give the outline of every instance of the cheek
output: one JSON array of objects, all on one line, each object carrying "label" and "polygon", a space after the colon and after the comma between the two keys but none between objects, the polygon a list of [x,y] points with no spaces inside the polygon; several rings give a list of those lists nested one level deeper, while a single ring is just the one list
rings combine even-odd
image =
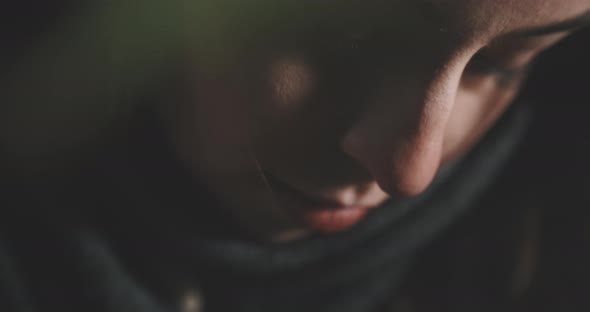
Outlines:
[{"label": "cheek", "polygon": [[292,119],[302,111],[312,92],[316,83],[312,68],[306,63],[304,59],[295,55],[266,60],[250,77],[259,77],[255,80],[243,83],[250,83],[251,88],[249,96],[254,104],[253,111],[259,127],[270,127],[283,124]]},{"label": "cheek", "polygon": [[315,83],[313,71],[309,65],[302,58],[295,56],[285,57],[272,61],[268,67],[268,92],[269,102],[275,104],[268,108],[274,111],[278,115],[282,115],[298,109],[304,99],[309,96]]},{"label": "cheek", "polygon": [[518,85],[507,88],[499,88],[493,78],[486,78],[475,84],[471,82],[467,84],[462,83],[458,91],[455,105],[445,132],[445,136],[443,150],[443,163],[458,156],[464,152],[477,141],[494,122],[511,102],[517,93],[518,89]]}]

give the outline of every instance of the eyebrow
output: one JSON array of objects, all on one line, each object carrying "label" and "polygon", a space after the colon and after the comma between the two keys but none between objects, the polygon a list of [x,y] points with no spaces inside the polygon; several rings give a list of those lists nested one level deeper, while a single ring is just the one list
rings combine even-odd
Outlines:
[{"label": "eyebrow", "polygon": [[[519,29],[500,35],[501,38],[512,37],[530,37],[543,36],[558,33],[560,33],[577,30],[585,27],[590,26],[590,8],[589,10],[577,16],[554,23],[546,25],[529,28]],[[440,7],[432,2],[428,1],[418,1],[417,4],[424,14],[427,19],[436,22],[440,22],[444,21],[444,15],[441,11]]]},{"label": "eyebrow", "polygon": [[590,10],[586,11],[586,12],[572,18],[567,19],[562,21],[547,25],[531,28],[518,30],[502,35],[502,37],[525,37],[542,36],[552,34],[565,32],[577,30],[585,27],[590,26]]}]

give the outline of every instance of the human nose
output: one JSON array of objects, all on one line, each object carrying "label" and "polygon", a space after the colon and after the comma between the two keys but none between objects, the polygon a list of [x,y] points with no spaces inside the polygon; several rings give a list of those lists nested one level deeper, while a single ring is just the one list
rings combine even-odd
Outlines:
[{"label": "human nose", "polygon": [[447,65],[427,70],[411,79],[390,81],[381,89],[385,90],[370,106],[358,122],[351,126],[344,136],[341,142],[342,149],[368,171],[386,193],[406,196],[414,196],[425,190],[431,182],[439,167],[442,156],[443,140],[445,129],[454,105],[464,66],[459,65],[451,66]]}]

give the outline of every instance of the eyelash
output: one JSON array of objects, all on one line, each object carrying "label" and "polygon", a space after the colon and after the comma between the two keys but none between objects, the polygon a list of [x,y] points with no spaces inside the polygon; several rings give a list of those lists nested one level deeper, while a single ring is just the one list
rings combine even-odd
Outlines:
[{"label": "eyelash", "polygon": [[504,66],[493,60],[481,53],[477,53],[471,60],[466,70],[474,74],[485,76],[495,77],[501,85],[507,85],[521,77],[527,71],[530,66],[529,64],[516,68]]},{"label": "eyelash", "polygon": [[[509,87],[511,86],[528,72],[531,66],[532,61],[522,66],[517,67],[513,67],[502,65],[500,61],[495,60],[484,53],[480,52],[473,56],[466,69],[466,73],[486,77],[491,77],[495,79],[500,87]],[[368,45],[369,40],[348,40],[343,41],[347,44],[344,44],[345,50],[354,53],[359,53],[362,47]]]}]

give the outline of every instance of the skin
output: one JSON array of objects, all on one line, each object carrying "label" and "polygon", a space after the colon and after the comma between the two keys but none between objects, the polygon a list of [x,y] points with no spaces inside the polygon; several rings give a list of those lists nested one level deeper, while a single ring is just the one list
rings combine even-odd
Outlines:
[{"label": "skin", "polygon": [[[261,237],[277,241],[297,239],[310,232],[284,208],[293,204],[275,194],[273,182],[277,180],[311,197],[327,199],[345,205],[377,206],[392,196],[416,196],[426,189],[440,167],[467,152],[493,124],[515,97],[526,73],[524,69],[536,55],[566,36],[568,32],[528,37],[504,35],[521,30],[566,20],[590,10],[590,0],[480,0],[430,1],[431,5],[419,6],[417,1],[350,1],[299,8],[294,4],[285,12],[275,11],[277,18],[255,29],[240,24],[240,35],[220,54],[222,44],[203,44],[201,37],[193,38],[194,48],[182,96],[169,99],[165,114],[171,139],[182,162],[224,202],[240,225]],[[218,40],[223,43],[225,37],[220,33]]]}]

